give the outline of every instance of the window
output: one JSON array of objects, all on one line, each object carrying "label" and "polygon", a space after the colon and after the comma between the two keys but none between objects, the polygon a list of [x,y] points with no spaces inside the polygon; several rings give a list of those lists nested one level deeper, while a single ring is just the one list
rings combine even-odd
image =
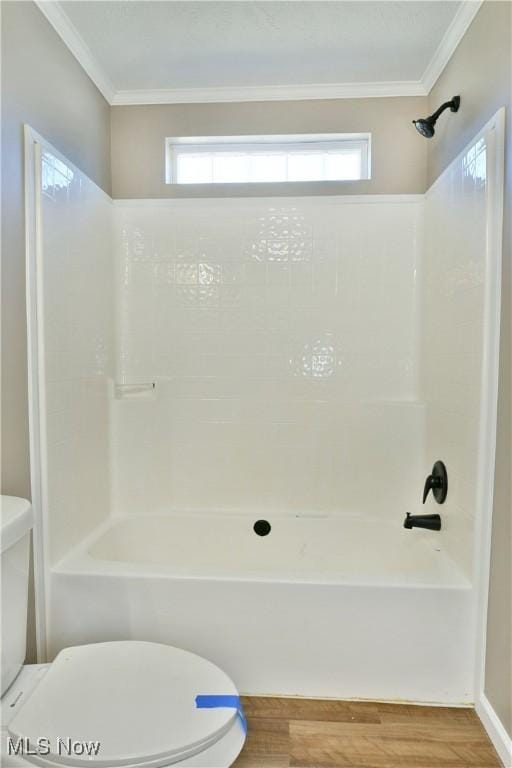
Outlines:
[{"label": "window", "polygon": [[168,184],[201,184],[316,181],[350,181],[370,178],[370,134],[327,134],[321,135],[167,138],[166,143],[166,180]]}]

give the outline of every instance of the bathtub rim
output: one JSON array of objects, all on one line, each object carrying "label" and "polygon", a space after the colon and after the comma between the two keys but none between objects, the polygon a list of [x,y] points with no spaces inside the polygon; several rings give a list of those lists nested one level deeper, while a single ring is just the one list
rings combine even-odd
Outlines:
[{"label": "bathtub rim", "polygon": [[[128,520],[144,520],[145,518],[167,520],[174,517],[185,518],[193,517],[210,519],[215,516],[240,520],[248,518],[248,514],[229,511],[197,511],[184,510],[164,513],[140,514],[112,514],[55,563],[51,567],[51,572],[60,574],[102,576],[121,578],[158,579],[234,583],[277,583],[291,585],[313,585],[329,587],[396,589],[426,589],[472,591],[474,586],[470,579],[443,550],[442,559],[448,566],[452,579],[447,582],[414,578],[407,582],[399,577],[390,578],[389,574],[352,578],[345,574],[334,573],[312,576],[292,571],[285,573],[244,571],[229,574],[212,569],[202,573],[195,572],[160,564],[105,559],[93,556],[90,552],[91,547],[118,524]],[[294,520],[298,518],[325,520],[356,521],[367,525],[373,522],[391,528],[391,522],[370,518],[361,519],[357,514],[339,516],[313,512],[305,514],[273,513],[266,511],[265,516],[274,519]]]}]

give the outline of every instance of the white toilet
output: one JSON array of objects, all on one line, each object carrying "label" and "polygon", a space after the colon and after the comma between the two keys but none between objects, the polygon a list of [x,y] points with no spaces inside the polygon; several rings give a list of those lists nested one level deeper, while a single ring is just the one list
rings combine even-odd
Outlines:
[{"label": "white toilet", "polygon": [[24,666],[29,564],[29,546],[32,515],[30,504],[22,499],[3,496],[1,502],[2,650],[1,664],[2,680],[1,718],[2,736],[1,766],[46,766],[50,768],[77,768],[94,765],[104,768],[159,768],[167,766],[198,768],[229,768],[240,752],[246,737],[246,725],[234,684],[218,667],[196,655],[162,644],[134,641],[107,642],[63,649],[51,664]]}]

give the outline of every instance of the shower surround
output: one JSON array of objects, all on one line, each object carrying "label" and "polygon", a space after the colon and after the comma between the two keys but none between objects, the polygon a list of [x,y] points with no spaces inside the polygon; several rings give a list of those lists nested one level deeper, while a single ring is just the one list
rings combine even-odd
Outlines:
[{"label": "shower surround", "polygon": [[[398,519],[417,496],[423,480],[424,409],[417,396],[418,244],[422,210],[422,198],[325,198],[153,201],[114,204],[120,276],[118,381],[127,386],[155,382],[156,390],[131,398],[122,394],[112,403],[113,469],[113,503],[116,513],[164,512],[171,509],[232,511],[253,516],[288,513],[370,514]],[[389,477],[402,478],[389,488]]]},{"label": "shower surround", "polygon": [[[130,637],[178,644],[220,663],[245,692],[468,703],[473,700],[475,629],[474,545],[480,525],[478,466],[486,288],[490,269],[485,233],[488,216],[486,137],[453,163],[425,196],[391,196],[111,201],[75,168],[70,183],[55,182],[59,157],[43,179],[43,302],[42,429],[49,655],[75,643]],[[423,482],[436,458],[446,460],[450,481],[447,504],[421,506]],[[405,531],[404,515],[424,510],[442,513],[442,531]],[[269,520],[273,530],[264,538],[252,532],[255,519]]]}]

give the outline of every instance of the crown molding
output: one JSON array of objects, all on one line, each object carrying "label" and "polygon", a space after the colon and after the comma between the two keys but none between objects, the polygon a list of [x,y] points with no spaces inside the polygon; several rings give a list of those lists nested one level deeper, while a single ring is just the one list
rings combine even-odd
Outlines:
[{"label": "crown molding", "polygon": [[34,0],[36,5],[50,23],[109,104],[112,104],[115,93],[115,88],[103,71],[85,42],[57,0]]},{"label": "crown molding", "polygon": [[59,35],[110,105],[148,105],[167,104],[241,102],[359,98],[400,97],[426,96],[435,84],[481,6],[484,0],[463,0],[426,69],[420,81],[397,81],[321,84],[191,88],[116,90],[100,66],[89,48],[57,0],[33,0]]},{"label": "crown molding", "polygon": [[479,10],[484,0],[463,0],[459,8],[446,31],[440,43],[426,69],[422,78],[422,83],[427,95],[431,91],[456,49]]},{"label": "crown molding", "polygon": [[113,105],[171,104],[226,102],[248,102],[290,100],[309,100],[406,96],[425,96],[426,92],[421,81],[373,82],[330,84],[254,86],[140,90],[122,90],[115,93],[112,101]]}]

